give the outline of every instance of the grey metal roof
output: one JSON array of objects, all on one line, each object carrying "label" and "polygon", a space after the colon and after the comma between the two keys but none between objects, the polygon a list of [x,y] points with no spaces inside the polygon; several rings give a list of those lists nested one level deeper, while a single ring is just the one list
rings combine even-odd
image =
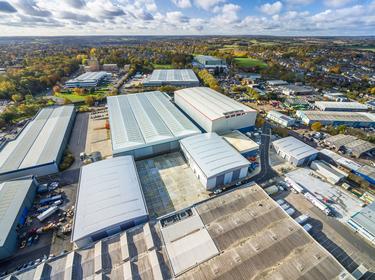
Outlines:
[{"label": "grey metal roof", "polygon": [[352,221],[359,225],[374,236],[375,236],[375,202],[374,202],[364,208],[359,212],[352,216],[351,221]]},{"label": "grey metal roof", "polygon": [[12,181],[4,182],[0,184],[0,246],[3,246],[6,239],[11,230],[15,220],[20,210],[20,208],[25,200],[28,194],[29,190],[33,183],[33,181],[30,177],[30,179],[16,180]]},{"label": "grey metal roof", "polygon": [[16,139],[8,143],[0,152],[0,173],[3,173],[19,169],[23,169],[56,161],[57,156],[68,128],[72,120],[75,110],[73,105],[67,106],[43,108],[37,115],[24,129]]},{"label": "grey metal roof", "polygon": [[274,110],[272,110],[268,112],[268,115],[273,116],[273,117],[278,118],[282,120],[289,121],[295,121],[295,119],[291,117]]},{"label": "grey metal roof", "polygon": [[319,152],[317,150],[310,146],[295,138],[291,136],[274,141],[272,143],[276,148],[282,151],[282,152],[295,158],[298,160],[303,159]]},{"label": "grey metal roof", "polygon": [[227,142],[215,133],[207,133],[193,136],[180,140],[180,142],[206,176],[208,178],[218,175],[227,171],[244,167],[249,165],[249,162]]},{"label": "grey metal roof", "polygon": [[297,115],[305,116],[311,121],[323,121],[340,122],[338,121],[345,122],[363,122],[374,123],[375,121],[375,114],[362,112],[350,112],[330,111],[297,111]]},{"label": "grey metal roof", "polygon": [[97,82],[101,79],[105,77],[107,74],[108,73],[104,71],[101,71],[97,72],[87,72],[75,78],[68,81],[66,82],[69,83],[79,83],[86,82],[84,83],[91,82]]},{"label": "grey metal roof", "polygon": [[256,111],[251,108],[244,105],[208,87],[194,87],[190,88],[187,88],[175,91],[175,99],[180,98],[202,114],[208,119],[213,120],[225,117],[225,114],[229,114],[234,112],[238,112],[249,113],[249,112],[256,113]]},{"label": "grey metal roof", "polygon": [[189,69],[156,69],[158,70],[154,70],[150,77],[149,77],[147,81],[151,83],[166,82],[199,82],[199,81],[195,74],[193,70]]},{"label": "grey metal roof", "polygon": [[96,162],[82,167],[81,172],[75,214],[74,227],[72,237],[72,241],[76,241],[99,231],[126,221],[130,221],[136,218],[148,215],[142,190],[135,165],[134,160],[132,156],[121,156]]},{"label": "grey metal roof", "polygon": [[346,110],[367,110],[368,108],[368,106],[367,105],[356,102],[343,102],[325,101],[316,101],[314,105],[318,107],[322,110],[330,110],[334,109],[335,110],[339,109]]},{"label": "grey metal roof", "polygon": [[112,145],[114,153],[127,151],[135,149],[160,143],[164,143],[180,139],[180,138],[200,133],[199,129],[173,105],[167,95],[158,91],[126,95],[107,97],[112,140]]}]

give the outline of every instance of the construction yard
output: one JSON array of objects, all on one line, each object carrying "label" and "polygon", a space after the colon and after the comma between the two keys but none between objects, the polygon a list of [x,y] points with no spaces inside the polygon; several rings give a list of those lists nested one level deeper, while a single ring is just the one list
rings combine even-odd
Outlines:
[{"label": "construction yard", "polygon": [[162,155],[149,159],[138,161],[136,163],[150,217],[155,218],[174,211],[182,209],[209,197],[209,194],[201,184],[185,161],[180,151],[168,154]]}]

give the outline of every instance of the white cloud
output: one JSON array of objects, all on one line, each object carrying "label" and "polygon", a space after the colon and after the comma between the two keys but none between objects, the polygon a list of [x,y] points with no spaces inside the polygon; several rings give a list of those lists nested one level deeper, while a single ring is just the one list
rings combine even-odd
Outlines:
[{"label": "white cloud", "polygon": [[241,8],[239,5],[231,4],[225,4],[222,6],[216,6],[214,10],[215,13],[218,13],[218,15],[212,19],[211,23],[220,25],[225,24],[230,24],[238,21],[239,19],[238,14],[237,14]]},{"label": "white cloud", "polygon": [[269,3],[263,4],[260,8],[260,10],[264,13],[268,15],[272,15],[280,13],[281,10],[283,5],[280,1],[279,1],[272,3],[273,4]]},{"label": "white cloud", "polygon": [[177,7],[182,8],[190,8],[192,6],[190,0],[171,0]]},{"label": "white cloud", "polygon": [[219,4],[225,2],[225,0],[194,0],[194,2],[196,6],[205,10],[209,10]]},{"label": "white cloud", "polygon": [[292,5],[307,5],[312,3],[313,2],[315,1],[313,0],[286,0],[287,4]]},{"label": "white cloud", "polygon": [[341,7],[346,5],[354,1],[352,0],[324,0],[325,5],[329,6],[330,7]]}]

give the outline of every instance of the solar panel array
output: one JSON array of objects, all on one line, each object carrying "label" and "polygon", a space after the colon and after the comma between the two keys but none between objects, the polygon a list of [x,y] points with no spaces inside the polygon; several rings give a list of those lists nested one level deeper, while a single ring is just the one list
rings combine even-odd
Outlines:
[{"label": "solar panel array", "polygon": [[150,92],[126,95],[107,97],[108,103],[112,140],[112,144],[114,152],[119,149],[126,151],[150,145],[154,143],[169,142],[181,137],[199,133],[199,131],[170,101],[167,95],[158,91]]}]

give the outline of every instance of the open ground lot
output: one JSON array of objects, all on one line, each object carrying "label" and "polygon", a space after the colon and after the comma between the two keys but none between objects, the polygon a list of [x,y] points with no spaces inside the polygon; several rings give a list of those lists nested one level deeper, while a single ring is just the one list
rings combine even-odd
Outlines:
[{"label": "open ground lot", "polygon": [[311,233],[312,236],[338,260],[349,272],[353,272],[361,263],[370,271],[363,279],[375,279],[375,248],[373,247],[359,235],[355,234],[350,228],[336,219],[335,218],[326,216],[323,212],[313,205],[302,195],[289,192],[283,192],[274,197],[275,200],[282,198],[286,200],[298,212],[292,217],[296,217],[300,214],[307,214],[310,218],[308,222],[313,226]]},{"label": "open ground lot", "polygon": [[106,123],[108,119],[108,115],[106,111],[101,112],[103,113],[90,113],[88,124],[86,144],[85,152],[88,154],[98,151],[100,152],[103,158],[107,157],[112,156],[112,152],[110,135],[110,131],[106,127]]},{"label": "open ground lot", "polygon": [[158,217],[176,210],[182,209],[209,197],[208,193],[195,176],[193,172],[186,163],[180,151],[168,154],[158,156],[151,159],[147,159],[136,162],[137,168],[150,216],[151,217]]},{"label": "open ground lot", "polygon": [[340,221],[345,222],[354,214],[358,212],[362,209],[362,202],[355,197],[346,192],[338,186],[333,185],[325,182],[311,175],[312,174],[316,174],[313,170],[306,168],[300,168],[296,170],[288,173],[286,176],[291,178],[298,183],[319,199],[328,198],[329,202],[329,206],[333,209],[335,213],[335,217]]}]

